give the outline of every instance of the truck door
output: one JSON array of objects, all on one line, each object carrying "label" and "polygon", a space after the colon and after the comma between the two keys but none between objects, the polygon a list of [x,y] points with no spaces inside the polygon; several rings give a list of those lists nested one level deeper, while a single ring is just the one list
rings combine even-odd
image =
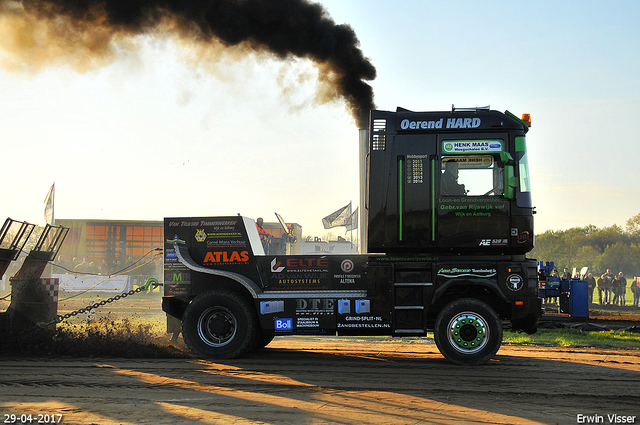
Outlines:
[{"label": "truck door", "polygon": [[439,141],[439,155],[437,167],[437,176],[435,180],[437,221],[437,247],[455,250],[486,249],[493,252],[508,247],[510,225],[509,200],[505,196],[505,160],[510,157],[505,154],[507,143],[505,138],[488,138],[478,139],[476,134],[476,138],[468,138],[444,139]]},{"label": "truck door", "polygon": [[398,243],[405,246],[420,247],[432,247],[435,236],[433,232],[432,204],[432,195],[430,182],[435,163],[435,157],[431,155],[413,154],[415,155],[401,155],[397,156],[398,176]]}]

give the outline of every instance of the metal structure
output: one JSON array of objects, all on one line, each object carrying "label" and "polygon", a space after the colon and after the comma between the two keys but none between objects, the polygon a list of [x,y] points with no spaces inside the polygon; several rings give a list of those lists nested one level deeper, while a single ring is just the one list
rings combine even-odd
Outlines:
[{"label": "metal structure", "polygon": [[24,248],[36,225],[25,222],[17,221],[7,217],[0,231],[0,278],[4,275],[12,261],[16,260]]},{"label": "metal structure", "polygon": [[8,322],[10,331],[17,332],[34,326],[35,324],[49,320],[57,315],[57,285],[54,279],[41,279],[42,274],[49,263],[57,254],[68,232],[67,228],[60,226],[55,226],[47,224],[33,248],[26,257],[21,267],[15,276],[11,277],[11,303],[4,315],[3,322]]}]

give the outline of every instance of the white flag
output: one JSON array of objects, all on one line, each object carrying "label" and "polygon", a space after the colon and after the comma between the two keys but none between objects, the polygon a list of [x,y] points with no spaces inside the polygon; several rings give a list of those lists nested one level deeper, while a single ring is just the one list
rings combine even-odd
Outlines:
[{"label": "white flag", "polygon": [[44,216],[46,223],[52,225],[54,224],[54,203],[55,187],[55,183],[53,183],[45,199],[44,204],[45,202]]},{"label": "white flag", "polygon": [[323,225],[325,229],[346,225],[350,221],[351,213],[351,201],[347,206],[343,207],[324,218],[322,220]]},{"label": "white flag", "polygon": [[356,208],[356,209],[351,215],[349,221],[345,224],[346,228],[347,231],[354,230],[358,228],[358,208]]}]

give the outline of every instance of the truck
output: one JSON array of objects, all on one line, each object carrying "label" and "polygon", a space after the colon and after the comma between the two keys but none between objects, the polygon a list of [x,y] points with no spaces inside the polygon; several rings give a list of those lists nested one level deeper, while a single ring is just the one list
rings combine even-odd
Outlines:
[{"label": "truck", "polygon": [[371,110],[368,129],[361,130],[361,139],[366,141],[361,157],[364,239],[366,243],[360,253],[345,255],[266,255],[253,219],[242,216],[194,217],[169,217],[164,219],[165,250],[163,311],[167,313],[169,332],[181,333],[186,344],[197,355],[208,358],[236,358],[266,346],[276,336],[295,335],[425,337],[430,331],[442,356],[455,364],[476,365],[487,363],[500,348],[504,327],[535,334],[542,311],[536,260],[525,257],[534,245],[533,216],[526,143],[531,118],[485,108],[453,109],[447,112],[415,112],[400,108],[395,111]]}]

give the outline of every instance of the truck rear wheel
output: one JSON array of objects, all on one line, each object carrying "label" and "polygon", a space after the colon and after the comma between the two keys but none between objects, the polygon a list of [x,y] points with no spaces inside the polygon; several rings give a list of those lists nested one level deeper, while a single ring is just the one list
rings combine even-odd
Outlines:
[{"label": "truck rear wheel", "polygon": [[502,324],[496,313],[489,305],[482,301],[470,298],[464,298],[452,302],[443,308],[435,320],[434,339],[439,350],[448,360],[456,364],[467,365],[478,365],[486,363],[496,354],[501,344],[503,335]]},{"label": "truck rear wheel", "polygon": [[228,291],[210,291],[197,296],[186,308],[182,322],[182,332],[185,343],[193,352],[202,357],[206,357],[226,359],[237,358],[254,348],[258,333],[257,319],[250,305],[238,294]]}]

